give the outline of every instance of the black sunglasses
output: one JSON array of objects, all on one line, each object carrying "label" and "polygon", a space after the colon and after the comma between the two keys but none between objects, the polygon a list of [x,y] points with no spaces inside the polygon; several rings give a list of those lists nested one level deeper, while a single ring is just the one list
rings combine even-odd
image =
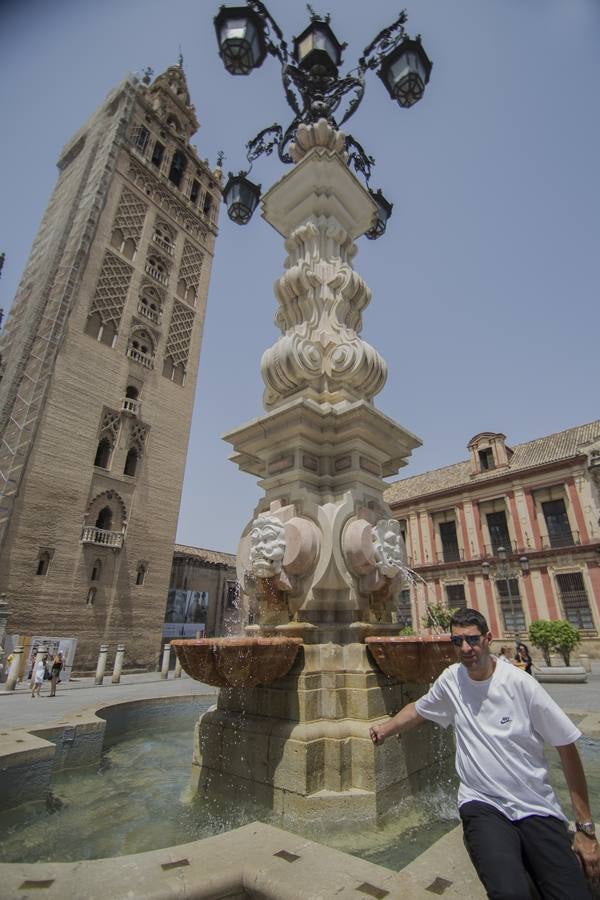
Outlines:
[{"label": "black sunglasses", "polygon": [[482,636],[480,635],[464,635],[462,636],[452,636],[451,641],[454,646],[458,648],[462,646],[463,641],[466,641],[470,647],[476,646],[480,641]]}]

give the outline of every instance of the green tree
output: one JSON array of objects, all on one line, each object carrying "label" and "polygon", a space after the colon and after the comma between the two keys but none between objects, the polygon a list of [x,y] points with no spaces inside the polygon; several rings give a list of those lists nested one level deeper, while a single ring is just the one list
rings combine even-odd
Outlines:
[{"label": "green tree", "polygon": [[554,631],[552,627],[553,623],[547,620],[536,620],[530,623],[529,632],[529,639],[531,644],[541,650],[547,666],[551,665],[550,653],[554,648]]},{"label": "green tree", "polygon": [[410,626],[404,626],[399,632],[399,636],[412,636],[415,634],[414,629]]},{"label": "green tree", "polygon": [[432,603],[427,603],[427,613],[422,622],[423,627],[428,628],[432,628],[435,632],[442,633],[449,632],[451,619],[457,609],[450,609],[442,604]]},{"label": "green tree", "polygon": [[572,651],[580,641],[580,634],[578,629],[573,626],[566,620],[557,620],[552,623],[554,631],[554,649],[562,656],[566,666],[570,666],[570,656]]}]

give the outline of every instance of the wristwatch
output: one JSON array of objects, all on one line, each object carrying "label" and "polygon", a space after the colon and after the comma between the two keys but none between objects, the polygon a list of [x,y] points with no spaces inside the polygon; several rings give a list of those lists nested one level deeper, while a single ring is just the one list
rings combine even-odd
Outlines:
[{"label": "wristwatch", "polygon": [[590,821],[588,822],[575,822],[575,827],[576,831],[584,833],[587,837],[595,837],[595,826],[594,822]]}]

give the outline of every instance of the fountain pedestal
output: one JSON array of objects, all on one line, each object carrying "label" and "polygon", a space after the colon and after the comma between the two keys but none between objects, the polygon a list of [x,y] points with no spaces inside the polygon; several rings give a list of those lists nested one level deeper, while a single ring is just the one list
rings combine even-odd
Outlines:
[{"label": "fountain pedestal", "polygon": [[262,357],[265,414],[224,436],[234,447],[233,460],[244,471],[257,477],[264,494],[242,535],[237,558],[239,582],[250,603],[257,635],[302,636],[304,646],[289,674],[267,686],[222,688],[216,708],[202,716],[198,726],[195,760],[199,789],[208,792],[243,790],[285,813],[321,816],[326,805],[337,818],[373,818],[428,778],[435,759],[428,730],[376,749],[368,738],[368,726],[422,693],[426,685],[386,678],[373,663],[364,643],[365,638],[395,631],[391,616],[406,574],[405,551],[399,528],[383,498],[384,478],[397,472],[421,441],[375,408],[372,400],[385,384],[388,369],[380,354],[360,337],[362,314],[372,294],[352,266],[356,239],[371,228],[378,207],[370,194],[347,167],[344,136],[323,122],[299,128],[291,152],[297,164],[263,196],[263,217],[285,238],[285,271],[274,287],[279,306],[275,320],[282,335]]}]

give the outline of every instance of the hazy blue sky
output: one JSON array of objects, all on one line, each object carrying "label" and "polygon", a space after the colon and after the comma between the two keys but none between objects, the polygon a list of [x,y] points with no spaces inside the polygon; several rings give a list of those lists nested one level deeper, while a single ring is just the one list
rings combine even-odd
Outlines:
[{"label": "hazy blue sky", "polygon": [[[363,336],[388,360],[390,378],[376,405],[425,441],[403,474],[414,474],[465,458],[468,439],[481,430],[503,431],[513,444],[597,418],[599,314],[600,2],[591,0],[415,0],[408,8],[410,33],[419,33],[435,67],[423,101],[409,111],[391,103],[379,79],[372,73],[361,109],[346,126],[377,160],[372,186],[383,188],[395,208],[386,236],[375,243],[360,239],[356,265],[374,293],[365,315]],[[289,124],[275,60],[245,79],[228,76],[218,59],[212,21],[219,4],[200,0],[7,0],[0,6],[0,107],[3,112],[0,160],[2,228],[0,246],[8,254],[0,289],[0,306],[9,306],[56,176],[55,164],[60,148],[125,74],[151,65],[157,73],[176,61],[181,43],[190,90],[202,125],[195,139],[200,155],[214,163],[219,148],[226,153],[225,170],[242,168],[244,143],[272,121]],[[244,230],[230,223],[223,209],[210,293],[178,537],[181,542],[232,551],[259,495],[255,482],[228,462],[229,447],[218,436],[261,413],[260,355],[275,339],[273,282],[281,273],[284,254],[281,238],[257,215]],[[366,43],[398,14],[399,6],[389,0],[355,3],[329,0],[316,11],[330,12],[338,39],[348,41],[344,69],[352,68]],[[270,9],[289,39],[308,22],[304,3],[271,0]],[[253,176],[266,188],[284,169],[275,158],[256,163]]]}]

